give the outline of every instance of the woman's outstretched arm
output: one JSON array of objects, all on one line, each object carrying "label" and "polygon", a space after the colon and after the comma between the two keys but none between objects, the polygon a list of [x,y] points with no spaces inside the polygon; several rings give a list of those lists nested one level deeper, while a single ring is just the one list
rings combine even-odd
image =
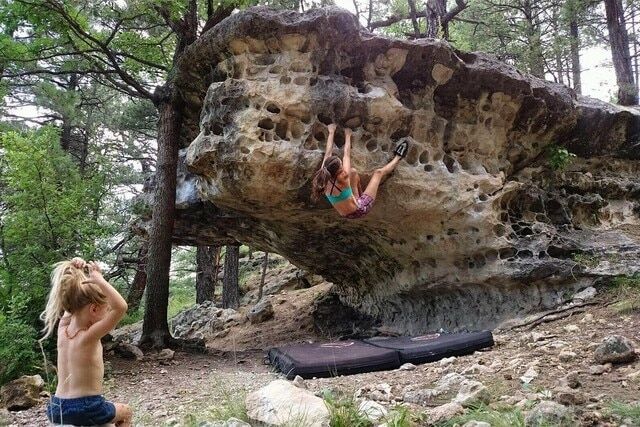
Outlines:
[{"label": "woman's outstretched arm", "polygon": [[343,155],[342,166],[343,170],[347,173],[351,173],[350,166],[350,161],[351,141],[352,131],[348,128],[344,128],[345,136],[345,142],[343,150]]},{"label": "woman's outstretched arm", "polygon": [[336,126],[335,124],[329,124],[328,127],[329,134],[327,140],[326,148],[325,153],[321,167],[321,168],[325,166],[324,165],[327,159],[332,155],[334,138],[335,134]]}]

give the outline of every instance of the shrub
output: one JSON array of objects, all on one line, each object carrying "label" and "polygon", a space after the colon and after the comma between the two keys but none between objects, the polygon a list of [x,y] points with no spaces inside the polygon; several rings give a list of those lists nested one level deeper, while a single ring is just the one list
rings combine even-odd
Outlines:
[{"label": "shrub", "polygon": [[37,349],[36,344],[37,331],[31,326],[12,316],[6,316],[0,313],[0,384],[3,384],[25,374],[32,374],[38,370],[39,362],[41,357]]}]

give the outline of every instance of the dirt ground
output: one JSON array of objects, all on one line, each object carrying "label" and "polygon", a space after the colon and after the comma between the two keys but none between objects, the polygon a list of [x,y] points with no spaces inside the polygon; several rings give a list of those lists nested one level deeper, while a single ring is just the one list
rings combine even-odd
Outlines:
[{"label": "dirt ground", "polygon": [[[488,350],[457,358],[446,366],[438,362],[421,365],[410,371],[397,370],[304,381],[313,392],[330,389],[335,395],[352,395],[362,387],[373,389],[386,382],[391,388],[391,394],[379,402],[388,407],[402,402],[407,391],[430,389],[446,374],[455,372],[483,383],[491,394],[492,405],[511,405],[526,410],[540,400],[560,400],[573,408],[582,425],[605,426],[623,425],[621,421],[609,415],[610,402],[637,403],[640,399],[640,361],[614,366],[599,373],[593,358],[595,348],[606,337],[613,334],[626,336],[640,345],[640,312],[619,314],[606,298],[600,297],[598,304],[586,307],[584,311],[556,321],[493,334],[497,345]],[[314,298],[328,289],[322,285],[306,289],[284,290],[270,296],[274,306],[275,318],[254,326],[246,323],[232,327],[224,336],[208,340],[208,354],[176,353],[172,361],[160,361],[147,357],[141,361],[126,360],[113,356],[106,358],[105,395],[110,400],[130,403],[135,412],[135,426],[198,425],[200,421],[225,419],[238,413],[246,393],[258,388],[281,376],[264,363],[264,349],[271,345],[317,339],[313,332],[310,305]],[[38,407],[9,414],[8,426],[47,426],[43,404]],[[419,404],[403,402],[416,414],[450,401],[451,396],[444,395]],[[562,396],[561,379],[572,372],[580,385]],[[537,375],[528,385],[521,378],[530,367]]]}]

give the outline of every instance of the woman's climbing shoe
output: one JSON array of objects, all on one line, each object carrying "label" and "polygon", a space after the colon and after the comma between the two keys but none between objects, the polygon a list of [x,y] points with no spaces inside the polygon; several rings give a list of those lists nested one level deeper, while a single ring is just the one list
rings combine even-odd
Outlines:
[{"label": "woman's climbing shoe", "polygon": [[396,146],[395,151],[394,149],[394,154],[399,156],[402,158],[406,157],[409,147],[409,143],[405,140]]}]

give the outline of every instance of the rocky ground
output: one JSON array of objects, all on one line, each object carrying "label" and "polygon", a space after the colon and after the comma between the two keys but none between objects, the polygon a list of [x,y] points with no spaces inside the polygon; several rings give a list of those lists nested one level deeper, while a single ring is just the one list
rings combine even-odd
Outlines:
[{"label": "rocky ground", "polygon": [[[557,415],[556,421],[546,425],[640,426],[640,361],[609,364],[598,355],[597,347],[611,335],[623,336],[633,341],[637,354],[640,341],[640,311],[621,314],[610,293],[602,292],[586,305],[561,313],[566,317],[551,321],[555,316],[525,319],[530,324],[494,333],[496,344],[493,348],[470,355],[417,366],[407,366],[399,370],[304,381],[304,386],[317,395],[331,396],[338,401],[352,400],[355,395],[358,403],[364,399],[371,405],[380,404],[388,411],[400,404],[407,408],[416,425],[439,423],[443,425],[462,425],[470,419],[484,420],[495,426],[523,425],[523,417],[534,413],[546,405]],[[231,417],[245,418],[244,398],[246,394],[282,377],[263,362],[264,351],[259,350],[275,343],[317,339],[312,332],[309,304],[315,294],[325,292],[326,283],[306,289],[275,289],[268,299],[273,302],[273,317],[254,324],[245,319],[249,308],[245,307],[238,313],[221,313],[227,318],[207,340],[208,354],[181,353],[145,356],[140,360],[128,360],[115,355],[107,355],[106,394],[109,399],[129,402],[135,410],[135,424],[143,426],[181,425],[196,426],[205,421],[226,420]],[[39,406],[19,412],[0,412],[0,425],[23,426],[47,425],[43,412],[44,400]],[[286,266],[272,273],[272,281],[291,275]],[[551,403],[538,404],[547,401],[559,403],[563,407],[556,407]],[[250,292],[244,301],[251,302]]]}]

